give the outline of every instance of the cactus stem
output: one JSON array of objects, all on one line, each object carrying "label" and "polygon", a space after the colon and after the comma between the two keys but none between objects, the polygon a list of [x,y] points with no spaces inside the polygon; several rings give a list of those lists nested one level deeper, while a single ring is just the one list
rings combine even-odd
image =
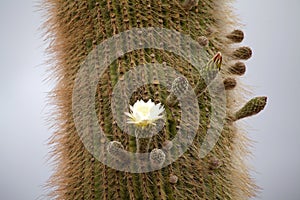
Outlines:
[{"label": "cactus stem", "polygon": [[139,133],[138,129],[135,130],[135,134],[136,148],[136,152],[139,153],[140,151],[139,137]]},{"label": "cactus stem", "polygon": [[149,151],[152,140],[152,138],[151,136],[147,143],[146,152],[148,152]]},{"label": "cactus stem", "polygon": [[[249,59],[253,53],[247,46],[234,49],[233,44],[243,41],[244,33],[233,28],[234,22],[229,1],[205,0],[182,0],[178,1],[156,0],[122,0],[118,1],[108,0],[101,1],[97,0],[44,0],[43,6],[48,14],[47,24],[51,51],[53,58],[49,63],[53,63],[53,76],[59,80],[53,96],[56,107],[54,114],[58,117],[55,123],[56,129],[51,142],[54,148],[54,157],[57,162],[57,170],[50,180],[51,199],[105,199],[151,200],[198,199],[248,199],[255,195],[255,185],[250,178],[247,168],[244,164],[243,157],[248,150],[239,136],[239,131],[231,121],[226,121],[225,127],[216,145],[207,158],[199,159],[198,154],[201,144],[205,144],[207,130],[216,126],[217,121],[209,117],[219,113],[211,106],[217,96],[212,96],[207,90],[220,71],[223,56],[218,51],[224,52],[225,67],[221,74],[226,89],[233,89],[236,84],[233,75],[244,75],[246,64],[236,61]],[[96,100],[88,100],[88,105],[95,103],[96,114],[100,127],[107,138],[90,144],[95,146],[91,149],[81,141],[72,116],[73,99],[72,95],[76,85],[76,77],[81,71],[81,65],[92,50],[98,51],[98,46],[109,39],[136,28],[149,28],[158,27],[176,31],[190,37],[198,42],[197,46],[176,35],[168,34],[169,41],[156,43],[157,37],[146,41],[142,31],[135,35],[126,36],[124,42],[104,47],[103,51],[105,55],[96,61],[98,79],[96,87]],[[123,102],[126,97],[130,103],[140,99],[152,99],[156,103],[163,102],[169,105],[166,110],[165,123],[162,129],[151,137],[144,137],[146,130],[128,135],[127,131],[130,125],[120,126],[120,122],[126,124],[126,117],[123,112]],[[182,152],[181,145],[172,140],[181,131],[182,140],[186,136],[184,128],[189,128],[189,121],[180,118],[185,115],[182,110],[182,105],[177,105],[190,85],[194,87],[198,102],[201,118],[196,137],[187,152]],[[160,169],[168,159],[175,161],[160,170],[142,173],[122,172],[92,157],[93,152],[106,150],[104,160],[122,166],[126,160],[133,168],[138,160],[129,156],[126,152],[135,153],[149,153],[149,166]],[[233,113],[231,120],[237,120],[258,113],[262,108],[263,99],[250,101],[237,112],[233,112],[231,105],[238,101],[240,91],[225,92],[227,113]],[[168,86],[162,85],[168,78],[163,69],[151,70],[145,69],[141,76],[135,75],[127,82],[127,75],[141,64],[166,63],[182,75],[174,80],[170,92]],[[211,58],[200,72],[201,76],[191,62],[195,48],[200,45],[204,54]],[[121,83],[123,98],[115,99],[115,109],[111,109],[114,87]],[[106,64],[116,50],[119,56],[100,73],[100,63]],[[80,83],[80,90],[85,91],[79,98],[84,98],[90,83],[89,79]],[[142,40],[148,44],[157,44],[158,48],[144,48]],[[142,82],[147,84],[135,90],[130,87]],[[82,122],[91,121],[90,114],[82,119]],[[187,113],[190,117],[195,112],[191,107]],[[134,50],[122,55],[121,49]],[[86,127],[87,134],[96,127]],[[187,59],[182,58],[177,52],[183,52]],[[233,31],[228,34],[222,35],[228,29]],[[239,170],[234,165],[235,161],[239,164]],[[152,84],[148,84],[146,80],[153,80]],[[134,90],[132,94],[126,94],[130,90]],[[118,120],[114,114],[122,117]],[[138,49],[131,49],[138,44]],[[83,73],[93,72],[89,69]],[[111,47],[119,48],[112,51]],[[228,66],[231,62],[235,66]],[[166,51],[165,47],[171,50]]]}]

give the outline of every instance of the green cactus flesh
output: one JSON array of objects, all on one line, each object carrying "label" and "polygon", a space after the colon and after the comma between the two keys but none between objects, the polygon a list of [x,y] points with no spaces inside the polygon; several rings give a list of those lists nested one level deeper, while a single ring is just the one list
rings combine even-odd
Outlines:
[{"label": "green cactus flesh", "polygon": [[[236,29],[236,21],[230,7],[230,1],[210,0],[195,1],[167,0],[45,0],[41,6],[47,11],[47,20],[45,24],[48,36],[51,41],[50,52],[53,56],[52,63],[52,79],[58,80],[53,93],[52,101],[56,108],[54,112],[54,126],[56,130],[51,139],[50,144],[53,149],[52,155],[55,160],[55,172],[49,181],[50,197],[54,199],[63,199],[67,200],[82,199],[92,200],[97,199],[111,200],[120,199],[142,200],[149,199],[161,200],[182,199],[248,199],[255,196],[257,187],[249,175],[249,170],[244,161],[248,153],[248,139],[233,121],[258,113],[264,108],[266,99],[263,97],[252,100],[236,113],[236,108],[242,101],[243,94],[241,89],[235,87],[238,82],[238,75],[245,74],[245,64],[240,61],[249,59],[252,54],[251,49],[247,47],[235,48],[235,44],[243,40],[244,35],[242,31]],[[135,153],[137,146],[136,138],[123,132],[117,125],[112,115],[111,108],[111,99],[114,86],[123,79],[125,73],[144,63],[166,63],[185,77],[181,82],[187,81],[195,89],[200,111],[200,116],[199,126],[192,144],[184,154],[171,164],[155,171],[142,173],[133,173],[120,171],[113,169],[99,161],[86,149],[77,132],[72,114],[72,97],[75,79],[81,64],[92,50],[103,41],[122,32],[136,28],[146,28],[148,27],[158,27],[176,31],[188,35],[202,46],[210,59],[205,69],[209,76],[215,76],[218,72],[223,77],[225,87],[227,120],[218,141],[212,150],[203,158],[199,158],[198,151],[210,126],[209,117],[212,113],[211,108],[211,97],[205,89],[207,85],[199,76],[199,72],[188,62],[175,54],[158,49],[140,49],[127,53],[119,58],[110,65],[99,79],[95,100],[95,106],[99,123],[107,138],[112,141],[109,145],[108,152],[122,160],[122,155],[117,154],[120,149]],[[154,163],[164,162],[163,148],[172,148],[172,138],[176,135],[176,131],[180,121],[180,104],[175,104],[176,100],[172,92],[158,83],[140,87],[130,98],[130,105],[140,99],[146,100],[151,99],[166,106],[166,116],[165,125],[161,131],[151,139],[150,145],[146,148],[148,140],[144,138],[140,139],[140,152],[149,152]],[[157,76],[157,72],[153,71],[145,73],[150,76]],[[185,87],[175,85],[177,91],[184,91]],[[168,97],[173,98],[171,107],[167,102]]]}]

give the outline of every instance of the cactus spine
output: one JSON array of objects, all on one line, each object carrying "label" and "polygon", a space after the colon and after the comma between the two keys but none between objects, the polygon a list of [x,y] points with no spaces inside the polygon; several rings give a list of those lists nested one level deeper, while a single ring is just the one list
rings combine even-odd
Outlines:
[{"label": "cactus spine", "polygon": [[[239,61],[249,59],[253,53],[249,47],[242,47],[235,49],[233,44],[241,42],[244,37],[243,32],[235,29],[235,20],[230,8],[229,1],[207,0],[159,0],[155,1],[149,0],[44,0],[42,7],[46,9],[48,15],[46,25],[48,37],[51,39],[50,52],[53,56],[52,78],[57,80],[52,99],[56,108],[54,112],[56,118],[54,123],[56,130],[50,142],[53,148],[53,156],[56,162],[55,172],[49,182],[51,190],[50,198],[70,200],[85,199],[89,200],[100,199],[108,200],[117,199],[143,200],[148,199],[162,200],[173,199],[227,199],[242,200],[252,198],[256,193],[256,187],[249,175],[248,169],[243,160],[247,155],[247,139],[239,130],[233,121],[256,114],[265,107],[266,97],[254,98],[236,113],[236,102],[240,102],[242,95],[238,91],[232,92],[239,81],[237,75],[245,74],[245,64]],[[177,31],[189,35],[203,47],[212,59],[207,66],[208,74],[220,73],[224,81],[226,92],[228,120],[218,142],[210,153],[205,158],[198,158],[197,150],[205,135],[210,124],[208,120],[211,114],[209,94],[204,90],[206,86],[199,79],[199,73],[188,62],[170,53],[153,49],[142,49],[131,52],[117,59],[105,72],[99,80],[96,96],[96,107],[99,124],[111,141],[108,150],[112,155],[118,155],[118,151],[123,150],[135,152],[137,143],[134,137],[123,133],[116,124],[111,113],[111,97],[113,88],[126,72],[144,63],[166,63],[185,76],[188,82],[195,88],[201,113],[201,119],[198,131],[191,147],[176,161],[160,170],[137,174],[115,170],[103,164],[93,157],[85,148],[77,133],[72,115],[72,95],[75,78],[81,64],[91,50],[103,41],[117,34],[130,29],[144,27],[161,27]],[[157,135],[153,136],[148,149],[154,164],[160,165],[166,158],[164,149],[171,149],[173,145],[171,139],[175,136],[180,117],[180,113],[177,106],[173,103],[166,115],[167,119],[164,129]],[[157,102],[161,102],[167,105],[166,99],[173,95],[157,83],[143,87],[135,92],[131,99],[132,104],[139,99],[152,99]],[[180,91],[185,89],[175,84],[174,88]],[[184,85],[186,79],[176,80]],[[210,72],[210,66],[218,70]],[[155,72],[150,72],[148,76],[155,76]],[[141,141],[140,146],[144,146],[146,142]]]}]

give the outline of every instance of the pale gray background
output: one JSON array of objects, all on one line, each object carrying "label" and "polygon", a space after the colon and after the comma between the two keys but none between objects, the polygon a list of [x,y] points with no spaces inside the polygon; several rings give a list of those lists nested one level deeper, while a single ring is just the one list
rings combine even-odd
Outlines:
[{"label": "pale gray background", "polygon": [[[252,47],[254,51],[254,56],[247,64],[247,71],[244,82],[252,86],[255,95],[269,95],[269,102],[264,112],[251,119],[244,120],[250,126],[249,137],[256,141],[253,146],[253,158],[249,161],[255,168],[257,172],[252,174],[263,189],[258,199],[267,200],[300,200],[300,142],[299,103],[299,89],[300,81],[298,75],[300,71],[299,61],[300,29],[300,1],[296,0],[281,1],[277,0],[238,0],[236,4],[237,12],[245,25],[246,38],[243,43]],[[46,46],[41,38],[38,29],[41,22],[41,15],[34,11],[35,2],[29,0],[17,1],[0,1],[0,56],[1,60],[0,71],[0,200],[32,200],[43,194],[41,186],[51,174],[51,166],[46,164],[47,147],[45,142],[52,132],[48,130],[44,117],[47,111],[46,102],[46,95],[53,85],[42,81],[46,76],[44,62],[46,57],[43,51]]]}]

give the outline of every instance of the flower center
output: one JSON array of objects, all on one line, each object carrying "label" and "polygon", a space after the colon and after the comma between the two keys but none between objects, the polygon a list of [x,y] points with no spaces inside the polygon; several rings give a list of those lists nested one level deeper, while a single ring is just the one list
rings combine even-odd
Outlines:
[{"label": "flower center", "polygon": [[137,109],[137,111],[143,115],[143,116],[147,116],[149,113],[150,112],[150,108],[147,106],[139,106]]}]

